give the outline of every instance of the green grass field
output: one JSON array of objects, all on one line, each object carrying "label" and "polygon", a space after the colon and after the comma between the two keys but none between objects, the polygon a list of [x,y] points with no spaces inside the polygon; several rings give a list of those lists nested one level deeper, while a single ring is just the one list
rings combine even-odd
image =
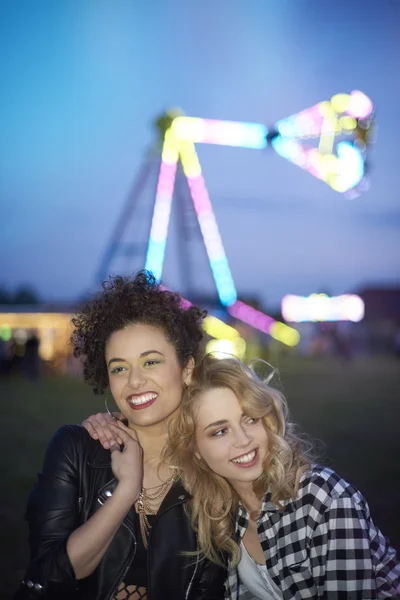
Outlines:
[{"label": "green grass field", "polygon": [[[279,365],[283,385],[293,417],[312,438],[324,443],[324,456],[321,462],[335,469],[345,478],[359,487],[369,502],[374,521],[391,540],[393,546],[400,551],[400,440],[399,429],[400,407],[400,362],[386,358],[367,358],[345,366],[334,360],[282,359]],[[27,543],[27,529],[23,516],[27,496],[39,470],[46,445],[57,428],[66,423],[79,423],[86,415],[103,410],[102,399],[94,396],[91,390],[78,380],[65,377],[50,377],[35,384],[22,380],[0,382],[2,405],[0,448],[1,473],[0,506],[1,528],[0,533],[1,599],[8,598],[23,575],[28,558]]]}]

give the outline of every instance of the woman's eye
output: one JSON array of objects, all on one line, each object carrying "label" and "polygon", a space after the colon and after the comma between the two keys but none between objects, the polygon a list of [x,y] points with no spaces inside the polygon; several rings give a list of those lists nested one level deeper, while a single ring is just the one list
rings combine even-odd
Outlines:
[{"label": "woman's eye", "polygon": [[226,427],[217,431],[212,434],[215,437],[222,437],[227,431]]},{"label": "woman's eye", "polygon": [[160,363],[160,361],[158,360],[148,360],[144,363],[146,367],[147,366],[153,366]]},{"label": "woman's eye", "polygon": [[117,374],[122,372],[125,368],[126,367],[120,366],[113,368],[111,371],[112,374]]},{"label": "woman's eye", "polygon": [[248,418],[247,423],[250,424],[254,424],[258,423],[260,419],[258,418]]}]

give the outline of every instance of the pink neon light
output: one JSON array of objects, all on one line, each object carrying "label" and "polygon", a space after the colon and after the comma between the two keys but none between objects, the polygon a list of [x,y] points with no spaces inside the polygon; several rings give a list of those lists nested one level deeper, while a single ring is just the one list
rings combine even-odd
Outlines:
[{"label": "pink neon light", "polygon": [[194,178],[187,177],[189,187],[191,192],[193,196],[193,200],[195,208],[197,214],[201,213],[205,211],[209,212],[213,212],[211,203],[206,187],[204,177],[200,175]]},{"label": "pink neon light", "polygon": [[172,195],[175,180],[175,176],[177,167],[177,163],[171,164],[167,164],[163,162],[161,163],[157,189],[157,194],[162,194],[166,193]]},{"label": "pink neon light", "polygon": [[206,187],[204,179],[202,175],[195,178],[187,178],[190,191],[195,209],[203,235],[210,260],[225,256],[225,253],[216,222],[211,203]]},{"label": "pink neon light", "polygon": [[373,110],[373,104],[369,97],[360,91],[356,90],[351,92],[350,97],[350,103],[346,113],[356,118],[362,119],[366,118],[370,116]]},{"label": "pink neon light", "polygon": [[273,318],[257,310],[238,300],[236,303],[228,308],[228,312],[234,317],[248,324],[265,333],[269,333],[272,325],[276,322]]},{"label": "pink neon light", "polygon": [[177,167],[177,163],[171,164],[167,164],[162,161],[161,163],[154,209],[150,235],[150,239],[153,241],[164,241],[167,237],[170,213],[174,186]]},{"label": "pink neon light", "polygon": [[151,252],[152,245],[156,242],[164,242],[167,236],[174,187],[177,167],[178,153],[174,151],[174,147],[166,137],[163,149],[163,157],[160,166],[154,209],[151,227],[148,251],[148,257],[150,255],[150,263],[146,263],[148,268],[157,272],[160,267],[160,264],[152,264],[153,258]]}]

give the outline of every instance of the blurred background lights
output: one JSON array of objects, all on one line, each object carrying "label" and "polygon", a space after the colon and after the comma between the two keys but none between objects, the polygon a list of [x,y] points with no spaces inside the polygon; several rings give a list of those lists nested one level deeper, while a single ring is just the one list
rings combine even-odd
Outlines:
[{"label": "blurred background lights", "polygon": [[207,334],[215,338],[220,339],[233,340],[239,336],[239,332],[235,328],[228,325],[219,319],[212,315],[208,315],[204,320],[203,327]]},{"label": "blurred background lights", "polygon": [[339,114],[344,113],[347,109],[349,105],[351,96],[349,94],[341,93],[340,93],[333,96],[330,101],[330,104],[334,111]]},{"label": "blurred background lights", "polygon": [[295,329],[277,321],[271,317],[251,307],[240,301],[237,301],[233,306],[229,307],[228,311],[231,315],[258,330],[270,335],[285,345],[294,346],[298,344],[300,340],[300,335]]},{"label": "blurred background lights", "polygon": [[358,322],[362,320],[364,316],[364,302],[359,296],[352,294],[341,295],[334,297],[330,297],[325,294],[313,294],[307,297],[291,295],[287,295],[283,297],[281,305],[281,310],[283,318],[289,322],[318,321],[347,321]]},{"label": "blurred background lights", "polygon": [[372,114],[373,110],[373,104],[371,100],[363,92],[359,91],[352,91],[350,95],[350,100],[349,105],[346,112],[350,115],[358,119],[364,119],[368,117]]},{"label": "blurred background lights", "polygon": [[268,128],[262,124],[234,122],[219,120],[204,119],[189,117],[179,117],[173,121],[172,128],[173,133],[176,139],[180,141],[190,141],[194,143],[204,143],[221,145],[247,147],[257,149],[265,148],[267,144],[267,140]]},{"label": "blurred background lights", "polygon": [[12,331],[11,327],[7,324],[3,324],[0,328],[0,339],[6,342],[10,341],[12,338]]},{"label": "blurred background lights", "polygon": [[14,338],[17,343],[22,345],[26,343],[28,336],[27,331],[24,329],[17,329],[14,333]]},{"label": "blurred background lights", "polygon": [[239,337],[232,340],[222,339],[210,340],[206,347],[206,353],[212,353],[215,357],[220,359],[229,358],[229,356],[233,356],[239,358],[237,359],[243,360],[245,356],[246,348],[246,343],[244,339]]}]

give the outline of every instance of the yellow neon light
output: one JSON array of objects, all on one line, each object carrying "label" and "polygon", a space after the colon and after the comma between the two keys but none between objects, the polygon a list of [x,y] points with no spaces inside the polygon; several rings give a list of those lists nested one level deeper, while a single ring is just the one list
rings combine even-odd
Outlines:
[{"label": "yellow neon light", "polygon": [[349,106],[350,102],[350,98],[351,98],[349,94],[341,93],[335,95],[331,98],[330,103],[334,111],[339,114],[345,112]]},{"label": "yellow neon light", "polygon": [[239,336],[239,332],[234,328],[228,325],[219,319],[213,316],[209,315],[205,319],[203,323],[203,327],[207,334],[215,338],[220,339],[233,340]]},{"label": "yellow neon light", "polygon": [[228,356],[233,356],[243,360],[245,356],[246,347],[246,343],[244,339],[240,337],[238,337],[233,340],[221,339],[217,339],[209,341],[206,347],[206,353],[213,353],[216,358],[224,359],[230,357]]},{"label": "yellow neon light", "polygon": [[280,322],[276,322],[271,325],[270,332],[271,337],[290,346],[294,346],[298,344],[300,340],[300,336],[297,330],[288,326]]}]

